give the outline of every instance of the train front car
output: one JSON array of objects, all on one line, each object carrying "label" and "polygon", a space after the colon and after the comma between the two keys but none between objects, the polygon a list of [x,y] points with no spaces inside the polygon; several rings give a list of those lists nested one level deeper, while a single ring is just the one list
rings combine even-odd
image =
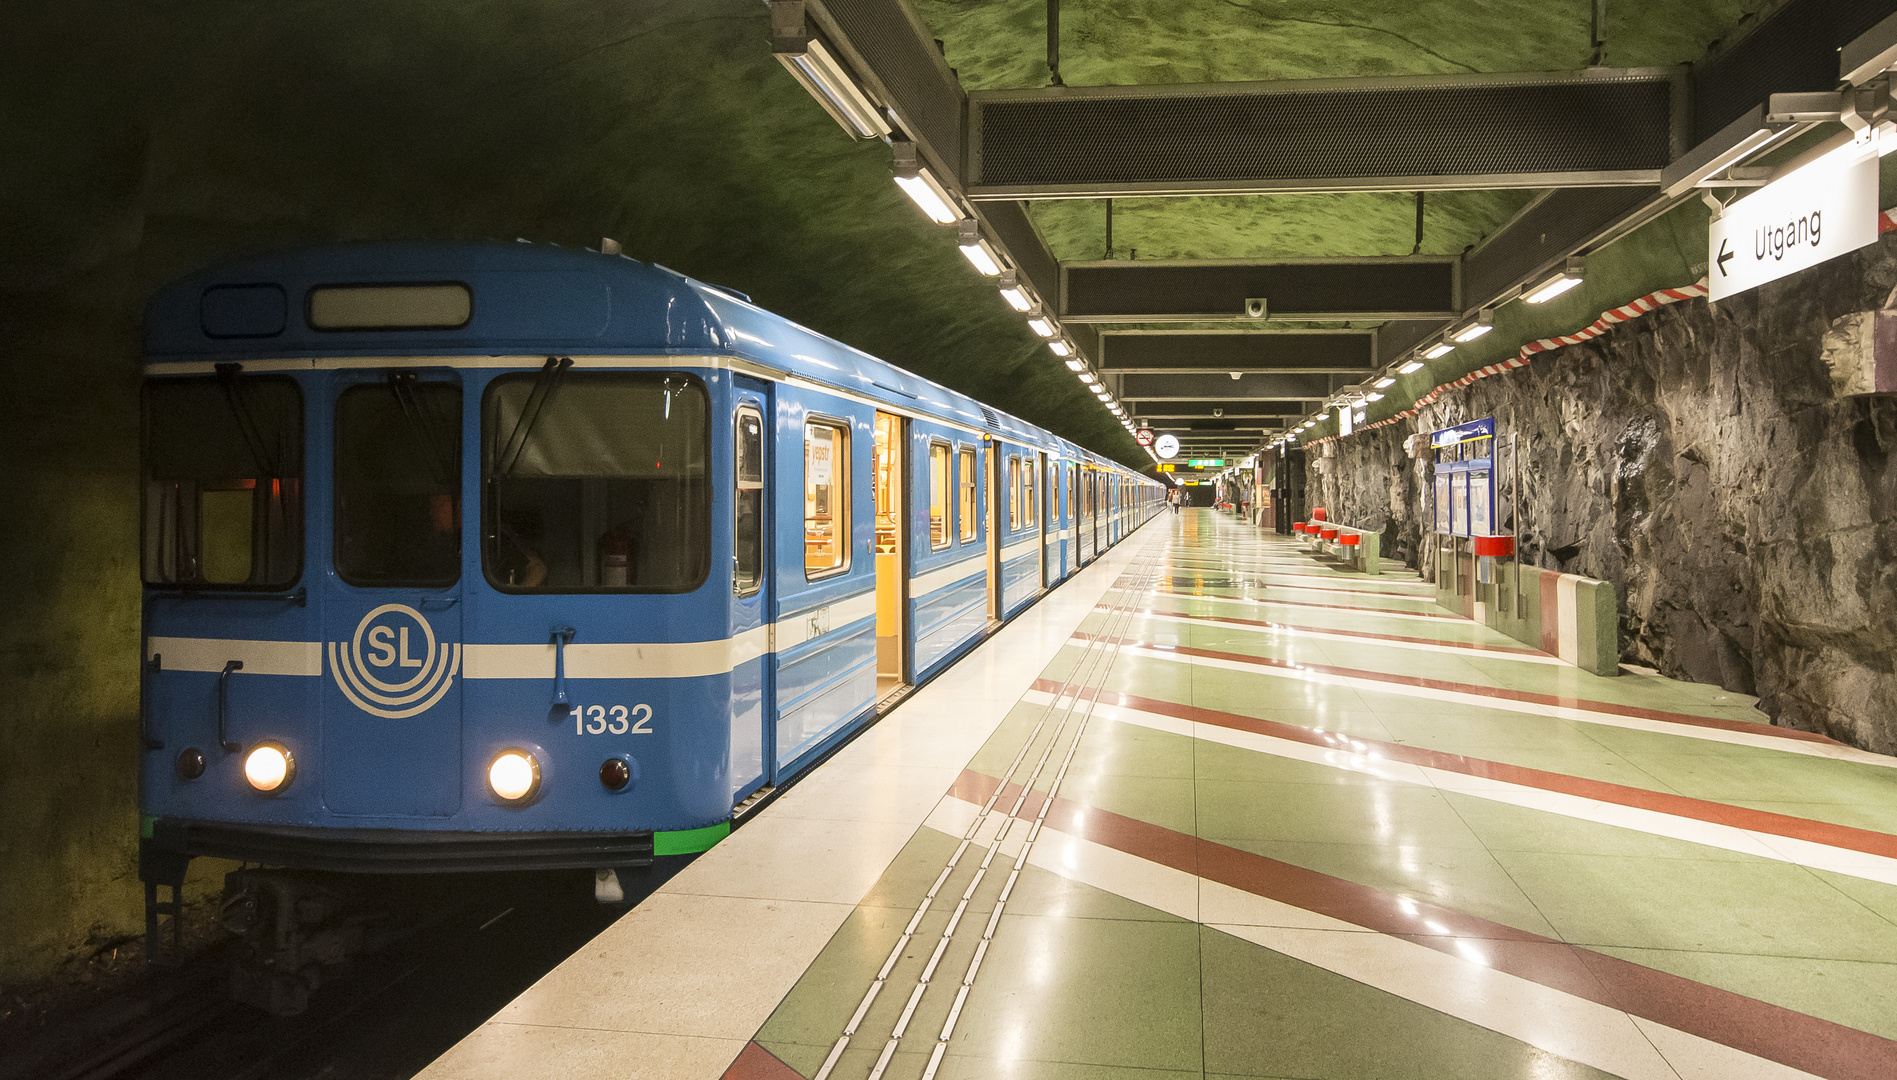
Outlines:
[{"label": "train front car", "polygon": [[[696,288],[676,275],[623,258],[518,245],[357,245],[262,259],[201,275],[165,290],[149,309],[143,456],[144,693],[141,864],[151,928],[195,855],[307,870],[404,872],[626,867],[708,847],[728,830],[734,800],[763,780],[763,663],[769,630],[752,585],[760,573],[758,504],[745,480],[767,435],[724,356],[720,327]],[[250,875],[228,885],[294,905],[296,884]],[[250,995],[262,999],[300,993],[277,985]]]}]

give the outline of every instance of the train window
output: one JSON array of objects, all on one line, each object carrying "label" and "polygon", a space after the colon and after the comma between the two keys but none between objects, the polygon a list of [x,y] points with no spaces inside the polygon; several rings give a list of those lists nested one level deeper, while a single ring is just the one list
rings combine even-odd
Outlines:
[{"label": "train window", "polygon": [[805,424],[805,560],[807,578],[813,578],[846,571],[850,561],[850,527],[849,436],[846,428],[836,423],[810,421]]},{"label": "train window", "polygon": [[1011,532],[1022,525],[1020,458],[1012,456],[1008,456],[1008,504],[1009,514],[1008,527]]},{"label": "train window", "polygon": [[736,413],[735,458],[735,531],[733,591],[740,595],[749,595],[757,590],[761,582],[763,539],[762,527],[764,478],[762,421],[759,413],[747,405]]},{"label": "train window", "polygon": [[978,531],[977,500],[976,456],[973,449],[961,449],[958,453],[960,495],[959,504],[959,539],[965,542],[974,539]]},{"label": "train window", "polygon": [[612,592],[685,592],[701,586],[710,571],[709,397],[699,379],[682,373],[574,372],[551,362],[537,374],[507,374],[493,381],[483,402],[483,564],[488,580],[503,591]]},{"label": "train window", "polygon": [[1065,518],[1066,523],[1073,524],[1075,517],[1075,502],[1079,494],[1079,472],[1077,466],[1070,466],[1069,473],[1066,511]]},{"label": "train window", "polygon": [[930,537],[932,550],[946,549],[951,542],[950,507],[950,453],[948,445],[932,443],[930,447]]},{"label": "train window", "polygon": [[334,565],[339,576],[351,585],[376,587],[445,587],[460,578],[461,388],[453,383],[419,381],[412,372],[396,372],[380,383],[352,386],[338,397],[335,418],[334,502]]},{"label": "train window", "polygon": [[148,584],[198,587],[283,588],[296,582],[302,567],[304,440],[301,393],[293,379],[280,376],[248,376],[233,365],[215,377],[154,380],[145,385],[143,396],[143,578]]}]

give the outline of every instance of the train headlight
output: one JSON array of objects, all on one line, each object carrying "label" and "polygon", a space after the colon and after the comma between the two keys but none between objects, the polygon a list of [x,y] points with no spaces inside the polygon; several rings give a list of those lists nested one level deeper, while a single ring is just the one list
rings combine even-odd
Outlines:
[{"label": "train headlight", "polygon": [[244,760],[244,774],[247,781],[257,792],[264,794],[277,794],[287,788],[295,777],[294,757],[288,748],[279,743],[265,741],[259,744],[249,751]]},{"label": "train headlight", "polygon": [[503,802],[512,805],[522,805],[532,800],[537,793],[541,778],[540,768],[534,756],[526,750],[511,748],[502,751],[493,758],[488,769],[488,783],[493,794]]}]

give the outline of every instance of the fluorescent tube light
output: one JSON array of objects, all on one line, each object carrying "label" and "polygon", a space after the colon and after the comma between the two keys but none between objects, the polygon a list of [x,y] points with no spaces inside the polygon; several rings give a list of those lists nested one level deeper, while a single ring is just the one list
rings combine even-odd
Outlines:
[{"label": "fluorescent tube light", "polygon": [[1423,362],[1416,360],[1412,360],[1402,365],[1398,370],[1398,374],[1410,374],[1420,370],[1425,366]]},{"label": "fluorescent tube light", "polygon": [[909,197],[935,222],[946,225],[957,224],[963,217],[954,207],[954,198],[920,161],[916,144],[905,140],[892,141],[894,179]]},{"label": "fluorescent tube light", "polygon": [[1478,339],[1492,330],[1493,310],[1485,308],[1480,310],[1476,319],[1451,333],[1451,339],[1458,343],[1467,343]]},{"label": "fluorescent tube light", "polygon": [[1072,358],[1065,361],[1067,368],[1072,371],[1077,372],[1085,371],[1085,362],[1077,358]]},{"label": "fluorescent tube light", "polygon": [[1385,396],[1384,394],[1377,392],[1366,393],[1365,400],[1373,402],[1383,400]]},{"label": "fluorescent tube light", "polygon": [[1539,283],[1526,293],[1523,298],[1524,302],[1530,304],[1539,304],[1544,303],[1578,286],[1583,280],[1583,261],[1579,258],[1569,258],[1561,271]]},{"label": "fluorescent tube light", "polygon": [[1385,377],[1378,380],[1374,383],[1375,388],[1380,389],[1388,388],[1394,384],[1395,380],[1393,377]]},{"label": "fluorescent tube light", "polygon": [[958,222],[958,241],[959,249],[975,268],[985,276],[998,276],[1001,272],[1001,267],[992,246],[981,237],[979,222],[969,219]]},{"label": "fluorescent tube light", "polygon": [[1044,316],[1035,316],[1028,320],[1029,327],[1038,335],[1045,338],[1055,336],[1055,330],[1053,322]]},{"label": "fluorescent tube light", "polygon": [[1083,370],[1079,372],[1078,377],[1084,384],[1093,385],[1096,381],[1096,377],[1089,372]]},{"label": "fluorescent tube light", "polygon": [[1017,274],[1013,271],[1006,271],[1000,276],[999,287],[1002,296],[1012,308],[1020,312],[1026,312],[1032,309],[1033,305],[1025,290],[1018,282]]},{"label": "fluorescent tube light", "polygon": [[776,56],[786,69],[854,139],[878,138],[891,133],[891,128],[875,104],[860,88],[847,71],[819,40],[806,40],[803,52],[777,52]]},{"label": "fluorescent tube light", "polygon": [[1062,357],[1070,356],[1071,350],[1069,346],[1066,342],[1057,340],[1049,343],[1050,350],[1056,355]]},{"label": "fluorescent tube light", "polygon": [[1454,351],[1455,347],[1447,342],[1439,341],[1423,351],[1422,356],[1425,360],[1437,359]]}]

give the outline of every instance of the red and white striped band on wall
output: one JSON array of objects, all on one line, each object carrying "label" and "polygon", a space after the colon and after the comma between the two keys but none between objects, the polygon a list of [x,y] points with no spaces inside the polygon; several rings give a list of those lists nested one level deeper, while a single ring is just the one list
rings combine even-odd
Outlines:
[{"label": "red and white striped band on wall", "polygon": [[[1416,401],[1413,406],[1388,418],[1358,426],[1356,431],[1364,431],[1392,424],[1415,415],[1450,391],[1470,385],[1481,379],[1528,366],[1535,354],[1584,342],[1601,335],[1614,325],[1634,319],[1667,305],[1708,295],[1708,281],[1703,278],[1696,283],[1682,287],[1662,289],[1624,305],[1606,311],[1590,325],[1572,334],[1537,340],[1522,346],[1517,355],[1497,363],[1478,368],[1455,380],[1439,385]],[[1897,206],[1879,213],[1879,234],[1897,231]],[[1313,440],[1305,445],[1314,445],[1343,437],[1334,435]]]}]

